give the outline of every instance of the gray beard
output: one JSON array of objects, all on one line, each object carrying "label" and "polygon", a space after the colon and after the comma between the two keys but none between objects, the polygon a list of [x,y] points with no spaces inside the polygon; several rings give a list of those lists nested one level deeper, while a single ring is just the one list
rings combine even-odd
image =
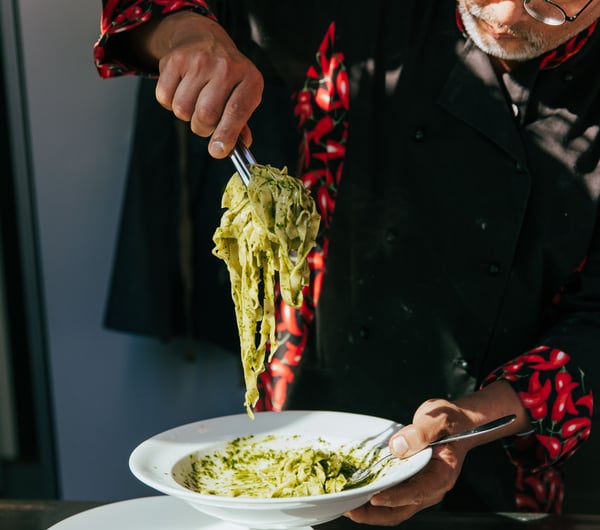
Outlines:
[{"label": "gray beard", "polygon": [[473,41],[484,53],[497,58],[514,61],[525,61],[539,56],[553,48],[546,48],[546,43],[542,36],[535,32],[515,30],[510,29],[510,32],[525,40],[526,43],[520,49],[508,51],[492,38],[486,38],[482,33],[477,26],[476,19],[480,19],[493,25],[501,26],[487,14],[485,10],[476,5],[465,6],[466,1],[458,2],[458,8],[461,15],[465,30],[468,35]]}]

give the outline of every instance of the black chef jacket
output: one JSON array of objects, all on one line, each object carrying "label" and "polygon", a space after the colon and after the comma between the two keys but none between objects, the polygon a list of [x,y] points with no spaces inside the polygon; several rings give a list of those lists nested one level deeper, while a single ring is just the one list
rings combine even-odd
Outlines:
[{"label": "black chef jacket", "polygon": [[[404,0],[364,4],[321,2],[293,17],[280,17],[278,11],[288,9],[288,2],[215,2],[216,12],[223,24],[238,33],[240,46],[261,68],[270,83],[291,92],[300,88],[303,76],[330,21],[336,20],[337,49],[343,50],[349,68],[351,87],[347,157],[329,238],[330,243],[324,283],[311,340],[289,398],[288,407],[346,410],[389,417],[407,423],[420,402],[431,397],[453,398],[475,389],[494,368],[540,343],[566,351],[585,372],[593,372],[600,335],[600,277],[597,234],[597,200],[600,189],[599,153],[600,77],[589,65],[600,64],[600,35],[594,35],[581,52],[556,68],[540,71],[538,59],[498,78],[485,54],[459,32],[455,22],[455,0]],[[514,472],[495,443],[471,452],[460,481],[445,502],[458,508],[512,509]],[[246,8],[254,18],[252,28],[244,24]],[[582,274],[575,273],[585,260]]]}]

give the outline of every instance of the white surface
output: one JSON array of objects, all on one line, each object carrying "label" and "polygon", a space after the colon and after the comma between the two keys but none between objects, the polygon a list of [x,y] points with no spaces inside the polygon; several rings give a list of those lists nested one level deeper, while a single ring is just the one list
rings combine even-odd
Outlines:
[{"label": "white surface", "polygon": [[286,528],[319,524],[333,519],[367,502],[376,493],[405,480],[423,468],[432,457],[430,447],[408,459],[395,459],[376,480],[364,486],[339,492],[305,497],[273,498],[231,497],[202,494],[187,489],[175,480],[174,475],[181,474],[181,462],[189,463],[189,454],[213,451],[236,438],[253,435],[257,437],[272,434],[283,439],[298,435],[310,447],[310,441],[325,440],[334,447],[355,447],[367,439],[365,450],[384,444],[400,425],[389,420],[363,415],[322,411],[285,411],[256,413],[254,421],[244,414],[221,417],[185,425],[159,434],[145,441],[134,450],[130,458],[130,469],[139,480],[158,491],[182,499],[204,513],[230,522],[255,528]]},{"label": "white surface", "polygon": [[172,497],[164,496],[156,496],[123,501],[102,506],[80,513],[62,521],[47,530],[238,530],[242,527],[221,521],[199,512],[180,500]]}]

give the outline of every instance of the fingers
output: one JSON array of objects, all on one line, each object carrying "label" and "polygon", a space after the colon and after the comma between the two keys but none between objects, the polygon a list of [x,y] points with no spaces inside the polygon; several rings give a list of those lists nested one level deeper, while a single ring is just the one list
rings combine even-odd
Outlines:
[{"label": "fingers", "polygon": [[345,515],[357,523],[364,523],[383,526],[396,525],[408,519],[418,512],[441,502],[448,491],[454,486],[464,459],[463,455],[457,453],[450,447],[444,446],[434,448],[431,461],[421,472],[402,483],[386,490],[374,496],[369,503]]},{"label": "fingers", "polygon": [[247,123],[252,114],[259,104],[263,86],[262,76],[259,80],[246,80],[235,87],[227,99],[221,104],[216,96],[217,105],[206,113],[196,111],[192,119],[192,130],[198,134],[197,129],[198,125],[195,120],[210,122],[214,119],[214,108],[222,108],[223,110],[216,120],[209,146],[209,153],[216,158],[221,158],[228,155],[233,148],[237,140],[243,133],[244,143],[250,146],[251,140]]},{"label": "fingers", "polygon": [[374,496],[370,502],[375,506],[394,507],[405,506],[419,506],[421,510],[424,507],[439,503],[447,492],[452,488],[456,481],[465,456],[447,445],[434,448],[431,460],[423,470],[406,481],[382,492]]},{"label": "fingers", "polygon": [[180,49],[160,61],[160,74],[156,89],[156,99],[165,108],[172,111],[177,118],[190,123],[191,130],[196,134],[203,137],[212,136],[209,148],[210,154],[217,158],[223,158],[231,152],[239,136],[243,134],[248,146],[251,140],[247,126],[249,118],[260,103],[264,86],[264,82],[261,74],[252,63],[240,54],[233,57],[211,56],[187,49]]},{"label": "fingers", "polygon": [[159,61],[159,67],[160,74],[156,85],[155,94],[157,101],[165,108],[174,112],[177,117],[185,121],[189,121],[195,104],[195,99],[206,81],[202,82],[192,71],[192,65],[189,64],[184,52],[175,51]]},{"label": "fingers", "polygon": [[409,519],[419,511],[416,506],[411,506],[396,508],[377,507],[370,504],[365,505],[345,514],[346,517],[357,523],[384,526],[395,526]]},{"label": "fingers", "polygon": [[248,146],[252,138],[248,130],[247,122],[261,100],[264,83],[261,73],[253,63],[239,51],[235,43],[220,24],[202,15],[184,11],[161,18],[156,24],[146,26],[146,30],[137,34],[137,45],[154,64],[158,60],[159,76],[156,87],[156,99],[166,109],[172,111],[177,118],[190,123],[191,131],[202,137],[212,136],[208,151],[215,157],[223,158],[231,152],[241,134]]}]

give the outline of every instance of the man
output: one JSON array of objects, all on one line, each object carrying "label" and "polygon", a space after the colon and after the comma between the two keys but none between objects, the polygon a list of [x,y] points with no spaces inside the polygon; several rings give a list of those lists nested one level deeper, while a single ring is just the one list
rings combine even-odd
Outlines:
[{"label": "man", "polygon": [[436,503],[449,509],[560,511],[562,496],[561,463],[590,435],[593,392],[586,377],[600,342],[600,282],[597,201],[600,190],[600,80],[595,67],[600,62],[599,1],[490,0],[417,0],[372,2],[368,5],[339,2],[218,2],[157,0],[134,2],[105,2],[102,36],[96,48],[96,61],[104,77],[132,72],[159,73],[155,98],[199,136],[210,137],[210,155],[225,159],[239,136],[249,145],[252,138],[247,122],[260,105],[263,83],[283,83],[294,97],[294,111],[300,128],[301,150],[296,173],[315,194],[323,218],[320,242],[312,257],[313,283],[300,310],[279,305],[281,345],[263,378],[264,408],[326,408],[373,414],[403,421],[415,410],[411,423],[391,440],[391,449],[398,456],[408,456],[444,434],[457,432],[506,414],[517,414],[514,425],[487,438],[441,446],[423,471],[405,483],[376,495],[369,504],[347,515],[357,522],[393,525]]}]

